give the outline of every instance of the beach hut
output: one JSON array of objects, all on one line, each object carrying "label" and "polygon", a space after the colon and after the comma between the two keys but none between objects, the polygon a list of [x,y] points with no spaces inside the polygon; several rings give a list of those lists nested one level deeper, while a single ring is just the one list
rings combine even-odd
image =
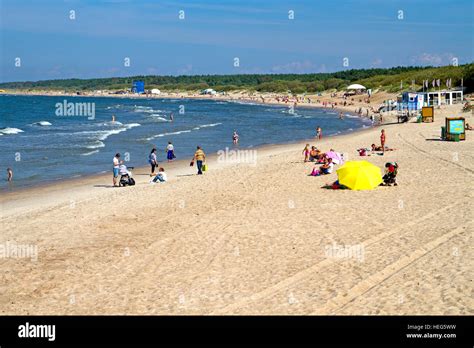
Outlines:
[{"label": "beach hut", "polygon": [[398,110],[401,111],[407,110],[410,111],[415,111],[419,110],[423,107],[424,103],[424,95],[423,93],[411,92],[403,92],[402,95],[401,101],[398,105]]}]

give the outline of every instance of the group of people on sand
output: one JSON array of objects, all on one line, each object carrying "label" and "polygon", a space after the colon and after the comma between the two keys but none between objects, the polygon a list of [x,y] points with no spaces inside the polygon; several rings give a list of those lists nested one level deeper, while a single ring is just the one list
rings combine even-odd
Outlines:
[{"label": "group of people on sand", "polygon": [[[167,176],[164,168],[159,166],[157,151],[157,147],[153,147],[150,152],[148,158],[148,162],[151,168],[150,177],[152,177],[149,183],[166,182],[167,180]],[[196,162],[197,171],[197,175],[201,175],[207,170],[206,159],[206,154],[200,146],[197,147],[189,166],[193,166]],[[119,179],[121,166],[124,167],[124,163],[119,152],[113,157],[113,187],[119,186]],[[170,140],[165,149],[167,161],[171,162],[176,158],[174,146]],[[238,145],[239,141],[239,135],[235,129],[232,135],[232,141],[234,145]],[[157,168],[157,173],[154,172]]]},{"label": "group of people on sand", "polygon": [[[151,178],[150,183],[166,182],[168,178],[164,168],[159,166],[157,152],[157,148],[153,147],[148,156],[148,162],[151,168],[150,176]],[[119,186],[119,176],[124,175],[122,174],[128,170],[125,165],[120,153],[116,153],[113,159],[113,186],[115,187]],[[197,146],[197,148],[191,162],[191,166],[193,166],[195,161],[197,165],[198,175],[202,175],[205,168],[205,163],[206,155],[200,146]],[[173,161],[176,157],[174,151],[174,147],[171,140],[165,148],[168,163]]]},{"label": "group of people on sand", "polygon": [[312,176],[316,176],[333,173],[334,165],[342,164],[344,162],[343,155],[337,152],[332,149],[328,152],[323,152],[319,150],[316,146],[310,146],[310,144],[306,144],[305,148],[304,148],[302,153],[304,156],[304,162],[315,162],[315,165],[310,175]]}]

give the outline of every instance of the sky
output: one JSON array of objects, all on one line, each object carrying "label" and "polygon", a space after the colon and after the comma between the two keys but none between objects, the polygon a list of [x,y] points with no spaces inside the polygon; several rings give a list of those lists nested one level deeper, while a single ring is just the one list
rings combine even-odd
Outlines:
[{"label": "sky", "polygon": [[136,0],[0,0],[0,82],[77,78],[92,78],[146,75],[244,74],[253,73],[313,73],[377,67],[442,65],[471,63],[474,59],[474,0],[284,0],[184,0],[180,1]]}]

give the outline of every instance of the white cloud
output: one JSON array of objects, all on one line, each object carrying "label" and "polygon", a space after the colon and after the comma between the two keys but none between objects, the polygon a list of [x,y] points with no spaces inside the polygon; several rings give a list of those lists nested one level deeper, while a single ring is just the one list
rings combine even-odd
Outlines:
[{"label": "white cloud", "polygon": [[452,53],[438,54],[426,53],[426,52],[416,56],[411,57],[411,62],[415,64],[428,65],[438,66],[441,65],[446,64],[446,65],[450,64],[452,59],[454,55]]},{"label": "white cloud", "polygon": [[279,73],[305,73],[314,72],[315,68],[316,68],[314,64],[312,62],[305,60],[307,61],[299,61],[288,63],[289,64],[279,65],[273,66],[271,70],[274,72]]}]

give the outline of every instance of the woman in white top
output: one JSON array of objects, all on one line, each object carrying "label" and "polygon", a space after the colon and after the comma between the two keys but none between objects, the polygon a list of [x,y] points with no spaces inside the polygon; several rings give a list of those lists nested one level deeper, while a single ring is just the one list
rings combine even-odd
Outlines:
[{"label": "woman in white top", "polygon": [[113,185],[116,186],[117,186],[117,179],[119,175],[119,169],[121,163],[122,165],[123,161],[120,160],[120,153],[117,153],[113,159]]},{"label": "woman in white top", "polygon": [[166,148],[167,153],[167,157],[169,163],[170,162],[175,158],[174,151],[174,147],[171,142],[168,142],[168,144]]}]

